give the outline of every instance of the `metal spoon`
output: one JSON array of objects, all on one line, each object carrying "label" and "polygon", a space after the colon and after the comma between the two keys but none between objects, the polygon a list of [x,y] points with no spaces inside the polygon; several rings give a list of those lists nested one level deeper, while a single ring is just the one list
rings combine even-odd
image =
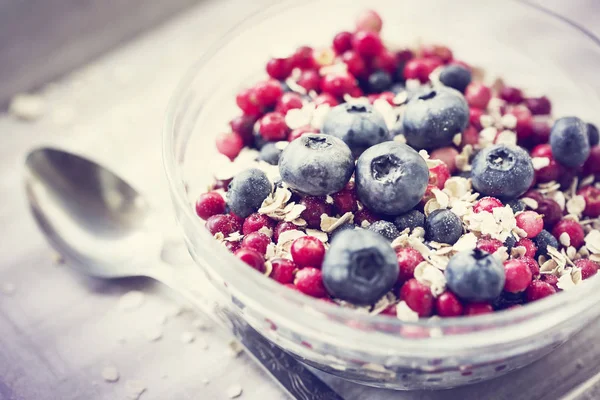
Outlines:
[{"label": "metal spoon", "polygon": [[191,264],[171,265],[161,260],[160,255],[164,241],[155,215],[144,198],[131,186],[112,172],[85,158],[60,150],[48,148],[40,148],[31,152],[26,159],[25,185],[28,199],[33,216],[53,248],[61,254],[72,269],[90,276],[107,279],[137,276],[147,276],[168,285],[213,319],[230,329],[253,357],[280,385],[293,398],[307,400],[342,400],[339,396],[300,362],[267,340],[234,313],[202,300],[202,293],[211,289],[199,268]]}]

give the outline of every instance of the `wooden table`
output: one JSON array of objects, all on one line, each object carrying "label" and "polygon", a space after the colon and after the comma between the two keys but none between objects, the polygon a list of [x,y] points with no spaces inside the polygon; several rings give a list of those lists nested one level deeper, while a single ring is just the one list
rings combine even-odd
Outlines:
[{"label": "wooden table", "polygon": [[[170,205],[163,175],[159,146],[160,130],[167,101],[180,77],[201,52],[241,16],[269,2],[265,0],[206,2],[170,23],[47,88],[44,92],[46,108],[43,118],[31,123],[22,123],[8,116],[0,117],[2,140],[0,152],[0,225],[3,232],[0,242],[0,400],[73,400],[88,399],[109,400],[133,398],[132,386],[147,388],[140,398],[146,400],[227,399],[227,389],[239,384],[243,389],[242,399],[284,399],[284,394],[244,354],[234,357],[228,349],[228,340],[214,328],[203,329],[197,316],[180,308],[166,289],[146,280],[127,280],[111,283],[81,278],[53,260],[53,255],[29,216],[22,186],[22,162],[27,151],[35,145],[55,145],[85,154],[109,166],[150,196],[156,206],[167,210]],[[492,381],[448,391],[404,393],[369,389],[328,377],[323,377],[347,399],[399,399],[403,400],[466,399],[599,399],[600,391],[595,384],[600,378],[600,343],[597,338],[600,321],[592,321],[587,329],[546,358],[527,368]],[[133,310],[122,310],[128,301],[134,307],[136,298],[119,299],[131,290],[144,291],[143,303]],[[115,372],[105,367],[115,367],[121,377],[116,383],[106,382],[103,376]],[[595,20],[580,10],[584,22]]]}]

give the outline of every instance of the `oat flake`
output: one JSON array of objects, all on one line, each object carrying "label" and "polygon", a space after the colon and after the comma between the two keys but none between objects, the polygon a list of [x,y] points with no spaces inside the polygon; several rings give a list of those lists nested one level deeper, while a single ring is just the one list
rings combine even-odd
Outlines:
[{"label": "oat flake", "polygon": [[119,380],[119,373],[116,367],[112,366],[108,366],[104,367],[101,374],[103,379],[107,382],[115,382]]},{"label": "oat flake", "polygon": [[421,262],[415,269],[414,273],[414,277],[421,283],[425,285],[430,287],[431,292],[434,297],[438,296],[444,292],[446,287],[446,280],[443,272],[429,263],[427,262]]},{"label": "oat flake", "polygon": [[352,223],[354,220],[354,216],[352,212],[347,212],[339,218],[331,217],[326,214],[321,215],[321,222],[320,227],[323,232],[329,233],[333,231],[340,226],[346,223]]},{"label": "oat flake", "polygon": [[571,214],[578,215],[578,216],[582,214],[586,206],[586,202],[584,197],[580,195],[576,195],[567,201],[566,206],[567,211]]},{"label": "oat flake", "polygon": [[397,305],[396,310],[397,314],[397,318],[402,321],[411,322],[416,322],[420,319],[418,313],[414,311],[409,307],[405,301],[400,301]]},{"label": "oat flake", "polygon": [[306,229],[306,234],[309,236],[315,237],[321,241],[321,242],[325,243],[328,241],[328,237],[327,233],[321,231],[316,229]]},{"label": "oat flake", "polygon": [[144,300],[144,295],[141,291],[133,290],[128,292],[121,296],[119,300],[118,309],[125,311],[130,311],[139,308],[143,304]]},{"label": "oat flake", "polygon": [[538,202],[532,198],[524,197],[525,198],[521,198],[521,201],[529,208],[536,211],[539,206]]},{"label": "oat flake", "polygon": [[231,399],[237,398],[241,396],[243,391],[242,387],[238,384],[236,384],[231,386],[226,390],[227,396]]},{"label": "oat flake", "polygon": [[194,342],[194,341],[196,337],[194,333],[192,332],[186,331],[182,333],[180,337],[181,342],[187,344]]},{"label": "oat flake", "polygon": [[125,388],[127,393],[128,399],[134,400],[138,400],[142,394],[146,391],[146,387],[144,383],[138,380],[128,380],[125,384]]},{"label": "oat flake", "polygon": [[567,232],[563,232],[559,237],[559,241],[563,246],[568,247],[570,246],[570,242],[571,243],[569,234]]}]

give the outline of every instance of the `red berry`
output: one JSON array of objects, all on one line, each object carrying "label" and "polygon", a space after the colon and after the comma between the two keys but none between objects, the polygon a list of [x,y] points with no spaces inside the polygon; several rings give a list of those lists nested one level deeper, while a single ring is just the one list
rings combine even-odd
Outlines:
[{"label": "red berry", "polygon": [[396,252],[399,268],[398,283],[402,283],[414,278],[414,270],[424,259],[420,252],[413,248],[407,247],[399,248]]},{"label": "red berry", "polygon": [[221,194],[216,192],[202,193],[196,203],[196,212],[199,217],[205,220],[214,215],[221,214],[225,213],[226,203]]},{"label": "red berry", "polygon": [[515,104],[522,102],[523,98],[522,92],[520,89],[513,87],[505,86],[500,90],[499,97],[504,100],[508,103]]},{"label": "red berry", "polygon": [[518,227],[524,230],[527,234],[526,238],[533,238],[537,236],[543,229],[544,225],[543,221],[543,217],[535,211],[526,211],[516,214],[516,223]]},{"label": "red berry", "polygon": [[493,308],[491,304],[487,303],[470,303],[465,305],[464,310],[464,314],[470,316],[485,314],[491,313],[493,312]]},{"label": "red berry", "polygon": [[598,272],[598,268],[599,268],[598,264],[588,259],[580,259],[575,261],[575,265],[579,268],[581,269],[582,280],[583,279],[587,279],[594,275]]},{"label": "red berry", "polygon": [[230,122],[230,126],[232,131],[240,135],[244,141],[244,145],[248,146],[253,143],[253,129],[256,119],[254,116],[244,114],[234,118]]},{"label": "red berry", "polygon": [[362,226],[363,222],[365,221],[371,224],[381,219],[375,214],[366,208],[363,208],[363,209],[356,212],[354,218],[356,224],[360,226]]},{"label": "red berry", "polygon": [[395,54],[388,50],[384,49],[381,53],[374,58],[372,64],[373,69],[378,70],[382,70],[389,73],[392,77],[396,73],[398,66],[398,62]]},{"label": "red berry", "polygon": [[484,115],[484,111],[478,108],[470,107],[469,112],[469,123],[479,131],[483,128],[481,124],[481,116]]},{"label": "red berry", "polygon": [[311,267],[307,267],[300,270],[296,273],[295,279],[295,283],[294,283],[298,290],[307,295],[314,297],[319,298],[327,296],[327,292],[323,283],[321,270]]},{"label": "red berry", "polygon": [[334,202],[333,206],[335,211],[337,215],[342,215],[348,212],[356,212],[358,208],[356,194],[353,188],[346,188],[332,195]]},{"label": "red berry", "polygon": [[274,221],[266,215],[257,213],[253,213],[246,218],[243,223],[242,232],[245,236],[253,232],[257,232],[262,228],[266,228],[273,229],[274,225]]},{"label": "red berry", "polygon": [[311,196],[305,196],[300,202],[300,204],[306,206],[305,210],[301,214],[301,218],[305,220],[309,228],[313,228],[317,229],[320,228],[321,221],[321,217],[323,214],[332,215],[332,209],[331,205],[326,203],[323,198]]},{"label": "red berry", "polygon": [[595,146],[591,148],[588,158],[583,166],[583,176],[591,175],[595,175],[600,174],[600,146]]},{"label": "red berry", "polygon": [[522,141],[527,139],[531,136],[532,132],[532,125],[533,121],[531,113],[526,107],[520,106],[516,106],[514,107],[510,107],[507,113],[515,116],[517,120],[516,127],[515,129],[519,140]]},{"label": "red berry", "polygon": [[545,275],[541,275],[540,280],[550,285],[556,290],[558,291],[558,286],[557,288],[558,281],[558,277],[554,275],[544,274]]},{"label": "red berry", "polygon": [[583,196],[585,200],[586,205],[582,215],[592,218],[596,218],[600,216],[600,190],[592,186],[587,186],[580,189],[576,194]]},{"label": "red berry", "polygon": [[277,80],[271,79],[257,83],[254,89],[257,103],[262,107],[271,107],[275,105],[279,99],[283,94],[283,90],[280,83]]},{"label": "red berry", "polygon": [[548,143],[551,131],[551,127],[547,121],[542,121],[534,120],[532,124],[532,133],[530,139],[533,145]]},{"label": "red berry", "polygon": [[299,94],[291,92],[287,92],[289,93],[284,93],[277,103],[275,110],[280,113],[284,115],[291,109],[298,109],[302,108],[303,104],[302,98]]},{"label": "red berry", "polygon": [[218,233],[222,233],[225,237],[233,233],[241,230],[241,225],[237,218],[231,215],[219,214],[211,216],[207,219],[206,223],[206,227],[213,236]]},{"label": "red berry", "polygon": [[238,228],[237,231],[241,231],[244,222],[244,218],[240,217],[233,213],[232,213],[227,214],[230,216]]},{"label": "red berry", "polygon": [[334,107],[339,104],[338,100],[330,94],[328,93],[322,93],[317,96],[313,101],[314,105],[318,107],[318,106],[323,104],[327,104],[331,107]]},{"label": "red berry", "polygon": [[534,279],[538,279],[540,274],[540,270],[538,262],[533,257],[525,256],[524,257],[520,257],[519,260],[523,262],[527,265],[531,272],[533,280]]},{"label": "red berry", "polygon": [[293,283],[294,279],[294,274],[297,267],[293,261],[287,259],[281,258],[271,259],[272,270],[271,274],[268,276],[272,279],[282,284],[289,284]]},{"label": "red berry", "polygon": [[469,144],[473,146],[477,145],[479,142],[479,133],[477,129],[472,125],[471,125],[463,132],[461,145],[465,147],[468,143]]},{"label": "red berry", "polygon": [[378,55],[383,49],[383,44],[380,37],[378,33],[370,31],[359,31],[354,34],[353,38],[352,43],[354,50],[358,52],[361,56],[366,57],[372,57]]},{"label": "red berry", "polygon": [[243,248],[250,249],[254,250],[263,255],[266,253],[267,247],[271,242],[271,239],[266,235],[262,233],[258,232],[252,232],[245,236],[242,241],[241,247]]},{"label": "red berry", "polygon": [[321,78],[318,71],[310,69],[312,70],[306,70],[302,72],[298,79],[297,84],[309,91],[319,91],[321,84]]},{"label": "red berry", "polygon": [[459,300],[456,295],[451,292],[446,291],[437,297],[436,302],[436,310],[437,314],[441,317],[455,317],[459,316],[463,314],[464,308],[462,304]]},{"label": "red berry", "polygon": [[236,99],[236,103],[241,110],[247,115],[252,116],[256,116],[262,114],[262,108],[259,106],[254,89],[246,89],[237,94]]},{"label": "red berry", "polygon": [[291,57],[291,63],[293,68],[299,68],[303,70],[310,69],[315,67],[313,56],[313,48],[306,46],[300,46],[294,53]]},{"label": "red berry", "polygon": [[294,261],[300,268],[309,266],[316,268],[320,268],[322,264],[325,254],[325,248],[322,242],[317,238],[310,236],[304,236],[295,240],[292,244],[290,252]]},{"label": "red berry", "polygon": [[526,98],[524,101],[526,107],[530,110],[532,115],[547,115],[551,113],[551,102],[547,97],[543,96],[538,98]]},{"label": "red berry", "polygon": [[570,219],[563,219],[556,224],[553,229],[552,233],[559,242],[561,243],[560,237],[565,233],[568,235],[570,244],[569,245],[577,249],[579,249],[584,243],[585,232],[582,227],[577,221]]},{"label": "red berry", "polygon": [[429,76],[437,67],[441,65],[440,59],[426,58],[413,58],[406,63],[404,67],[403,74],[405,79],[418,79],[421,83],[425,83],[429,81]]},{"label": "red berry", "polygon": [[269,76],[273,78],[273,79],[282,80],[286,79],[290,74],[292,70],[291,60],[287,58],[272,58],[267,62],[266,66],[266,70]]},{"label": "red berry", "polygon": [[368,69],[366,64],[364,60],[357,52],[352,50],[347,50],[349,51],[344,52],[341,58],[346,65],[349,73],[358,78],[365,78],[368,74]]},{"label": "red berry", "polygon": [[235,253],[241,247],[241,243],[238,241],[224,241],[223,243],[228,250],[232,253]]},{"label": "red berry", "polygon": [[556,289],[550,284],[546,282],[539,280],[533,280],[530,284],[526,290],[525,294],[527,302],[532,302],[556,293]]},{"label": "red berry", "polygon": [[504,291],[512,293],[518,293],[527,289],[532,280],[532,271],[527,263],[519,259],[515,259],[511,260],[504,261],[505,279]]},{"label": "red berry", "polygon": [[413,52],[409,49],[405,49],[397,52],[396,52],[395,56],[397,61],[399,65],[403,65],[404,64],[414,57],[414,56]]},{"label": "red berry", "polygon": [[356,20],[356,31],[365,31],[380,32],[382,28],[382,20],[380,16],[376,11],[372,10],[365,10],[359,14]]},{"label": "red berry", "polygon": [[499,248],[503,246],[502,242],[496,239],[491,238],[487,238],[481,237],[483,238],[478,239],[476,247],[481,250],[487,252],[491,254],[495,253]]},{"label": "red berry", "polygon": [[524,194],[523,193],[522,198],[529,198],[534,200],[539,203],[540,202],[545,198],[543,196],[539,191],[535,190],[529,190]]},{"label": "red berry", "polygon": [[232,160],[236,158],[239,153],[244,146],[244,142],[242,138],[239,134],[231,132],[232,133],[223,133],[217,136],[216,141],[216,146],[218,151]]},{"label": "red berry", "polygon": [[333,43],[333,48],[337,54],[341,54],[348,50],[352,49],[352,40],[353,36],[351,32],[343,31],[338,33],[334,36]]},{"label": "red berry", "polygon": [[474,204],[473,209],[474,213],[479,213],[484,211],[491,213],[494,208],[503,207],[502,202],[496,198],[492,197],[483,197]]},{"label": "red berry", "polygon": [[381,312],[381,315],[384,315],[393,317],[397,317],[397,306],[396,304],[392,304],[387,307]]},{"label": "red berry", "polygon": [[533,258],[535,255],[537,251],[537,247],[533,241],[527,238],[521,238],[516,244],[516,246],[520,246],[525,248],[526,250],[525,257],[529,257]]},{"label": "red berry", "polygon": [[434,57],[439,59],[445,64],[449,63],[453,58],[453,53],[448,47],[439,45],[431,45],[427,46],[423,46],[421,49],[422,56],[426,58],[430,58]]},{"label": "red berry", "polygon": [[443,189],[445,184],[447,180],[450,176],[449,168],[443,163],[429,169],[429,184],[435,186],[439,189]]},{"label": "red berry", "polygon": [[432,315],[434,304],[434,298],[429,287],[419,282],[415,279],[410,279],[402,285],[399,295],[400,299],[405,301],[407,305],[421,317],[427,317]]},{"label": "red berry", "polygon": [[549,165],[535,171],[536,180],[541,183],[553,181],[558,179],[561,171],[560,166],[554,159],[552,153],[551,147],[548,143],[538,145],[532,149],[531,154],[532,158],[549,158]]},{"label": "red berry", "polygon": [[542,215],[543,215],[545,229],[551,230],[554,225],[562,218],[563,213],[561,208],[559,204],[555,201],[551,199],[548,198],[538,201],[538,207],[535,211]]},{"label": "red berry", "polygon": [[279,239],[279,236],[284,232],[292,230],[298,230],[297,226],[291,222],[283,221],[281,221],[275,226],[273,236],[274,241],[277,243]]},{"label": "red berry", "polygon": [[329,74],[324,76],[321,82],[321,89],[323,92],[331,94],[333,96],[340,98],[349,93],[356,86],[355,80],[350,74],[346,73],[341,73],[337,74]]},{"label": "red berry", "polygon": [[241,248],[235,252],[236,256],[245,263],[254,269],[262,273],[265,272],[265,267],[264,258],[261,254],[254,250],[245,248]]},{"label": "red berry", "polygon": [[211,190],[222,190],[226,192],[228,191],[228,187],[232,179],[225,179],[223,180],[215,180],[211,188]]},{"label": "red berry", "polygon": [[434,150],[430,153],[430,158],[434,160],[440,160],[444,162],[447,167],[450,174],[454,173],[456,170],[456,158],[459,154],[458,150],[453,147],[445,147]]},{"label": "red berry", "polygon": [[351,97],[356,98],[358,98],[364,96],[364,93],[360,87],[356,86],[354,86],[348,93]]},{"label": "red berry", "polygon": [[303,127],[297,128],[291,131],[288,136],[288,141],[292,141],[306,134],[311,133],[319,133],[316,129],[309,126],[305,126],[307,127]]},{"label": "red berry", "polygon": [[477,83],[470,83],[467,87],[465,91],[465,97],[470,107],[473,107],[485,110],[491,98],[491,92],[490,88],[484,85]]},{"label": "red berry", "polygon": [[262,117],[259,121],[259,131],[261,136],[265,139],[269,141],[274,141],[285,140],[289,132],[289,129],[285,121],[284,115],[278,112],[271,112]]},{"label": "red berry", "polygon": [[287,283],[289,284],[284,284],[283,286],[295,291],[297,291],[302,293],[297,286],[292,283]]}]

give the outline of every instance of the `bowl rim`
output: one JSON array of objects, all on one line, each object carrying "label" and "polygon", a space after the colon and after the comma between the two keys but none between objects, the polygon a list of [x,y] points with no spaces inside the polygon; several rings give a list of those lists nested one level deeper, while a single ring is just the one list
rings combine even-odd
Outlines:
[{"label": "bowl rim", "polygon": [[[352,309],[337,306],[291,290],[246,266],[223,246],[214,246],[219,260],[227,268],[236,268],[236,274],[243,278],[245,289],[236,289],[242,292],[257,289],[266,294],[279,296],[287,300],[300,313],[306,313],[307,306],[328,316],[332,316],[342,321],[351,321],[371,326],[382,325],[401,328],[408,327],[431,329],[453,328],[457,327],[490,329],[510,325],[515,322],[547,315],[549,311],[577,302],[596,291],[600,286],[598,276],[581,283],[576,290],[562,291],[546,298],[531,303],[524,307],[481,315],[434,319],[421,317],[418,321],[406,321],[379,314],[375,315],[359,313]],[[302,6],[318,0],[310,0],[302,2],[295,0],[285,0],[258,9],[244,17],[206,50],[192,65],[181,79],[169,101],[162,133],[162,149],[163,165],[177,216],[181,219],[180,210],[186,219],[190,220],[202,241],[215,240],[203,226],[203,222],[195,215],[186,194],[184,183],[180,176],[180,171],[175,158],[175,141],[173,137],[176,126],[176,117],[190,87],[190,83],[198,79],[198,73],[228,42],[255,22],[259,22],[286,8]],[[533,9],[570,27],[590,40],[600,49],[600,38],[579,24],[540,5],[526,0],[509,0]],[[407,338],[395,337],[399,340],[410,340]],[[290,316],[281,315],[285,320]],[[432,337],[426,340],[436,340]]]}]

